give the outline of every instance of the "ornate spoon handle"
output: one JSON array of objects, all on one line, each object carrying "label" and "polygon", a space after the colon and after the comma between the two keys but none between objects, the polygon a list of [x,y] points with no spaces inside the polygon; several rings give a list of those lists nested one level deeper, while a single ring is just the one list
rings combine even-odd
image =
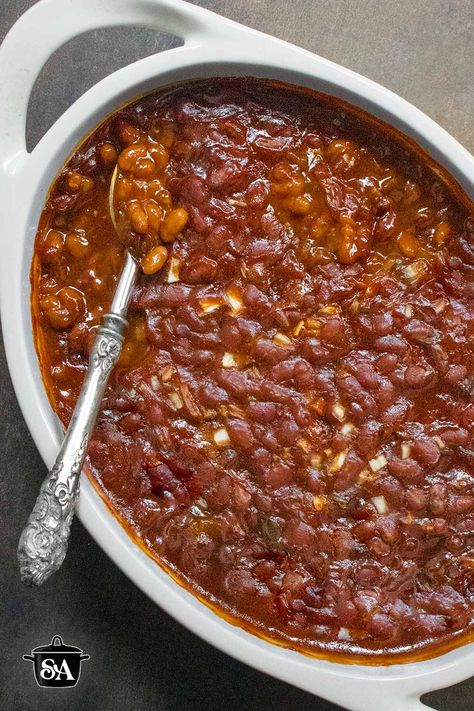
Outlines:
[{"label": "ornate spoon handle", "polygon": [[34,508],[20,537],[18,551],[21,579],[27,585],[40,585],[61,566],[66,554],[70,528],[79,491],[79,480],[90,436],[93,429],[110,373],[119,357],[123,340],[123,333],[127,323],[125,318],[132,291],[138,272],[138,267],[132,256],[127,252],[125,263],[116,290],[110,312],[105,315],[91,350],[88,370],[55,464],[42,483]]}]

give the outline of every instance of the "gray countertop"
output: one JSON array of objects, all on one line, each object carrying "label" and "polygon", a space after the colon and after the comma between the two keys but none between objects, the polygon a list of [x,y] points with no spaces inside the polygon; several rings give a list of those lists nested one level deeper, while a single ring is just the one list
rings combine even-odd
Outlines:
[{"label": "gray countertop", "polygon": [[[40,590],[24,590],[19,582],[15,554],[18,534],[33,503],[45,469],[26,428],[11,385],[2,348],[0,354],[0,449],[3,464],[0,488],[1,622],[0,707],[6,711],[51,711],[68,708],[79,711],[145,709],[164,711],[235,711],[243,709],[298,711],[332,711],[337,707],[244,666],[201,641],[155,606],[111,563],[78,521],[74,522],[68,557],[61,571]],[[202,0],[196,3],[236,20],[299,45],[382,83],[419,107],[472,150],[474,137],[471,127],[474,111],[474,87],[472,76],[473,5],[469,0],[218,0]],[[32,147],[64,109],[97,80],[129,62],[176,44],[173,39],[145,29],[115,29],[92,32],[68,43],[47,64],[35,87],[28,116],[28,143]],[[84,664],[79,686],[68,690],[39,689],[35,684],[30,663],[21,659],[33,647],[49,643],[53,634],[61,634],[67,643],[81,646],[92,658]],[[474,679],[447,690],[434,693],[424,699],[434,708],[444,711],[472,711],[474,707]],[[35,3],[31,0],[0,0],[0,40],[23,11]]]}]

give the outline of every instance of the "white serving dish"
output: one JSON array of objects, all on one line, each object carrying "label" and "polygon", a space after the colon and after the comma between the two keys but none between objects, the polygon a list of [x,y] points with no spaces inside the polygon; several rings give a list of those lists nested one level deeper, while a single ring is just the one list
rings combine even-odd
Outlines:
[{"label": "white serving dish", "polygon": [[[411,136],[454,176],[469,194],[474,194],[474,159],[461,145],[432,120],[395,94],[367,79],[302,49],[242,26],[181,0],[41,0],[18,20],[0,48],[0,83],[3,99],[0,105],[0,169],[1,311],[8,363],[18,400],[31,433],[47,467],[54,462],[62,431],[47,399],[40,374],[32,336],[29,271],[37,222],[50,184],[71,150],[101,119],[125,101],[166,84],[188,79],[224,75],[249,75],[279,79],[335,95],[365,109]],[[474,670],[474,644],[470,644],[430,660],[389,666],[346,665],[310,658],[296,652],[270,644],[224,621],[174,582],[127,535],[87,479],[83,477],[78,515],[85,526],[106,552],[137,585],[172,616],[212,644],[249,665],[354,711],[414,711],[428,708],[418,700],[421,694],[467,679]],[[141,60],[110,75],[86,92],[54,125],[30,154],[25,149],[25,127],[28,99],[34,82],[45,61],[63,43],[82,32],[112,25],[143,25],[182,37],[185,45]],[[29,511],[25,501],[25,521]]]}]

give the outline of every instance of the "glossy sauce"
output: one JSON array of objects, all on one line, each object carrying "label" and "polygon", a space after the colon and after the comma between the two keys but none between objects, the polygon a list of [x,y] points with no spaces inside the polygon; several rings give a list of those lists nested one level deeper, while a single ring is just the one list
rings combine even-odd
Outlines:
[{"label": "glossy sauce", "polygon": [[[122,358],[111,379],[89,450],[88,467],[110,504],[147,549],[210,605],[261,635],[308,652],[355,660],[396,660],[409,651],[423,655],[471,638],[474,618],[473,331],[473,222],[467,197],[436,166],[388,127],[334,99],[268,82],[246,79],[201,82],[144,98],[105,121],[75,153],[54,184],[38,229],[32,275],[36,341],[44,378],[52,404],[67,425],[85,373],[89,345],[102,314],[107,310],[120,268],[127,223],[134,228],[129,243],[141,258],[145,272],[133,296],[129,330]],[[119,166],[115,202],[122,237],[117,237],[108,212],[108,188],[116,161]]]}]

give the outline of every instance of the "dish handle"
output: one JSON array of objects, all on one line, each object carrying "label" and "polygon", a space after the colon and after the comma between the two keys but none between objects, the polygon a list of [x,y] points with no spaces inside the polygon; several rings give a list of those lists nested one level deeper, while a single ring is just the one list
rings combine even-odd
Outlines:
[{"label": "dish handle", "polygon": [[240,26],[207,10],[180,0],[41,0],[18,19],[5,38],[0,48],[0,86],[2,86],[4,101],[0,102],[0,172],[10,175],[20,172],[28,157],[25,139],[26,116],[30,94],[40,70],[51,55],[62,45],[79,34],[102,27],[132,25],[149,27],[183,38],[185,46],[201,44],[219,36],[230,26],[236,27]]}]

